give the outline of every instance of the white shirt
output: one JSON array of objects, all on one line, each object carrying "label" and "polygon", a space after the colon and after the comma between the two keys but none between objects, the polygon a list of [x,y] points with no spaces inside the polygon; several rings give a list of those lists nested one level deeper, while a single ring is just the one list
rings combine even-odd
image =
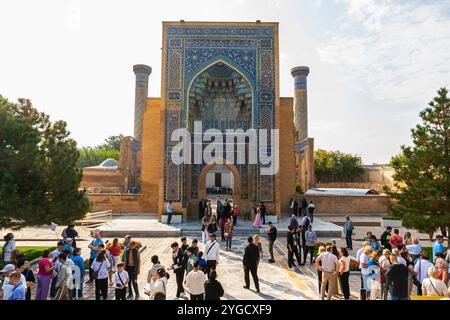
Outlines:
[{"label": "white shirt", "polygon": [[154,300],[154,298],[157,293],[161,293],[165,295],[166,297],[167,279],[164,277],[154,281],[152,281],[149,286],[150,294],[150,299],[153,300]]},{"label": "white shirt", "polygon": [[[9,277],[5,277],[3,287],[2,286],[3,292],[3,300],[8,300],[8,299],[12,292],[14,288],[14,286],[9,283]],[[21,274],[21,283],[23,284],[25,292],[26,292],[27,288],[25,275]]]},{"label": "white shirt", "polygon": [[336,263],[338,262],[338,258],[333,254],[329,252],[326,252],[319,255],[316,261],[321,261],[322,263],[322,267],[323,271],[328,272],[335,272],[336,270]]},{"label": "white shirt", "polygon": [[422,283],[422,287],[426,289],[427,295],[428,296],[443,296],[443,297],[447,296],[447,288],[444,282],[438,279],[434,279],[429,278],[425,279],[424,279]]},{"label": "white shirt", "polygon": [[369,269],[368,267],[362,267],[362,264],[364,264],[368,265],[369,261],[369,255],[362,253],[360,256],[359,260],[360,264],[361,274],[364,275],[368,275],[370,274]]},{"label": "white shirt", "polygon": [[383,255],[381,255],[379,259],[379,265],[381,269],[385,270],[389,269],[388,268],[391,264],[389,260],[390,259],[388,259]]},{"label": "white shirt", "polygon": [[349,271],[350,263],[350,257],[348,257],[342,256],[339,261],[340,265],[339,271],[340,270],[341,272],[341,266],[344,265],[344,271],[342,272],[347,272]]},{"label": "white shirt", "polygon": [[403,264],[406,268],[407,265],[407,262],[403,257],[399,256],[397,256],[398,262],[399,264]]},{"label": "white shirt", "polygon": [[220,245],[216,242],[218,241],[211,242],[211,239],[206,245],[204,252],[205,252],[205,260],[209,261],[210,260],[214,260],[218,262],[219,262]]},{"label": "white shirt", "polygon": [[356,260],[359,262],[361,254],[363,254],[364,248],[365,247],[361,248],[357,251],[356,258]]},{"label": "white shirt", "polygon": [[98,279],[103,279],[108,278],[110,265],[109,261],[105,258],[106,259],[102,262],[99,262],[96,260],[93,262],[91,267],[94,272],[98,271]]},{"label": "white shirt", "polygon": [[8,243],[4,248],[4,256],[5,264],[10,261],[12,252],[15,248],[15,241],[13,238],[12,240],[8,242]]},{"label": "white shirt", "polygon": [[186,287],[191,294],[195,295],[199,295],[204,293],[205,291],[204,285],[207,279],[207,278],[206,274],[202,271],[196,271],[194,270],[187,275],[186,280]]},{"label": "white shirt", "polygon": [[418,274],[417,275],[416,277],[419,282],[422,283],[424,279],[429,278],[428,272],[428,268],[434,266],[430,261],[423,259],[417,259],[414,267],[414,271]]},{"label": "white shirt", "polygon": [[58,249],[55,249],[55,250],[51,252],[51,256],[52,262],[55,261],[62,252]]},{"label": "white shirt", "polygon": [[413,255],[419,255],[421,251],[422,248],[420,244],[414,244],[412,245],[407,245],[406,247],[409,253]]},{"label": "white shirt", "polygon": [[[125,287],[126,289],[127,282],[129,278],[128,272],[127,271],[123,271],[121,272],[115,272],[114,276],[115,278],[115,287],[118,289],[122,289]],[[120,274],[120,279],[119,277]]]},{"label": "white shirt", "polygon": [[315,205],[312,203],[311,202],[308,206],[308,208],[315,208]]}]

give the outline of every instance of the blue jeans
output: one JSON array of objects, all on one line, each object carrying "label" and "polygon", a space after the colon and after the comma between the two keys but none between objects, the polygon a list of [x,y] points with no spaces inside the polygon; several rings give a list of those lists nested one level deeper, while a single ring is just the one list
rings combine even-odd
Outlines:
[{"label": "blue jeans", "polygon": [[399,297],[391,295],[391,300],[408,300],[408,298],[406,297]]},{"label": "blue jeans", "polygon": [[352,231],[345,231],[345,235],[346,243],[347,248],[353,248],[352,243]]}]

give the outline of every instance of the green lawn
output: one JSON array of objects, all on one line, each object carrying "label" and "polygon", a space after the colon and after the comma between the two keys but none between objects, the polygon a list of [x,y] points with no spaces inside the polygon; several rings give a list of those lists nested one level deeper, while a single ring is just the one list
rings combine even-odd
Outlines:
[{"label": "green lawn", "polygon": [[[27,259],[31,261],[39,257],[41,257],[44,250],[48,249],[52,251],[56,249],[56,247],[36,246],[18,246],[17,249],[19,249],[22,254],[24,254]],[[2,251],[2,248],[0,248],[0,255]]]}]

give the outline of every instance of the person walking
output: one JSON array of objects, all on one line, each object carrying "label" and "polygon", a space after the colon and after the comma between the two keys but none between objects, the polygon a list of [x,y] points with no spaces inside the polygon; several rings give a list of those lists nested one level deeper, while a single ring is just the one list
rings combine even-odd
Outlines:
[{"label": "person walking", "polygon": [[353,230],[354,232],[354,227],[351,219],[348,215],[345,217],[346,221],[343,228],[344,228],[345,238],[346,242],[346,246],[348,250],[353,250],[352,238]]},{"label": "person walking", "polygon": [[69,300],[70,296],[68,286],[72,278],[72,270],[70,265],[67,260],[67,256],[63,253],[61,253],[58,258],[58,259],[61,264],[61,266],[59,270],[55,287],[57,291],[56,295],[55,300]]},{"label": "person walking", "polygon": [[439,296],[443,297],[447,295],[447,291],[448,289],[445,283],[441,280],[437,278],[437,271],[435,267],[429,267],[427,271],[429,276],[429,277],[423,280],[422,285],[422,295],[425,296]]},{"label": "person walking", "polygon": [[275,242],[277,238],[277,228],[272,224],[274,223],[270,222],[268,224],[270,229],[266,230],[269,242],[269,249],[270,259],[267,261],[270,263],[274,263],[275,261],[273,251],[273,247]]},{"label": "person walking", "polygon": [[206,245],[205,248],[205,258],[207,262],[206,266],[205,267],[205,273],[207,274],[208,278],[210,277],[210,273],[212,270],[216,270],[216,267],[219,262],[220,256],[220,247],[216,240],[216,236],[215,234],[211,234],[210,239]]},{"label": "person walking", "polygon": [[294,255],[297,260],[297,262],[300,266],[301,260],[298,249],[298,245],[296,228],[293,226],[291,224],[288,228],[287,238],[288,260],[288,264],[289,268],[292,268],[296,266],[294,262]]},{"label": "person walking", "polygon": [[346,248],[342,247],[341,247],[339,252],[340,256],[339,263],[339,276],[341,285],[345,300],[349,300],[350,298],[349,273],[350,275],[350,259],[349,254]]},{"label": "person walking", "polygon": [[140,273],[141,267],[141,259],[139,250],[136,246],[136,241],[132,240],[129,245],[129,248],[124,251],[123,255],[125,256],[124,261],[125,269],[127,272],[129,277],[129,281],[128,285],[129,293],[127,297],[129,299],[133,299],[133,289],[134,291],[134,299],[139,301],[140,296],[138,287],[137,278]]},{"label": "person walking", "polygon": [[216,233],[218,229],[218,225],[217,220],[215,216],[213,216],[210,220],[208,227],[208,237],[210,238],[212,234],[214,234]]},{"label": "person walking", "polygon": [[309,252],[310,255],[310,262],[311,266],[313,264],[315,243],[317,242],[317,237],[316,233],[312,230],[312,226],[311,223],[308,227],[308,229],[305,233],[304,255],[304,257],[303,261],[306,265],[307,256]]},{"label": "person walking", "polygon": [[227,221],[226,214],[226,210],[224,206],[224,211],[221,215],[221,218],[219,220],[220,229],[221,233],[221,240],[223,243],[226,239],[225,238],[225,226]]},{"label": "person walking", "polygon": [[199,263],[195,261],[193,271],[189,273],[186,277],[186,288],[190,295],[191,300],[204,300],[205,286],[205,282],[207,281],[207,277],[204,272],[201,271],[199,267]]},{"label": "person walking", "polygon": [[392,254],[390,256],[390,261],[391,265],[388,270],[386,274],[386,278],[387,286],[389,289],[391,297],[391,300],[408,300],[408,271],[406,266],[399,263],[396,255]]},{"label": "person walking", "polygon": [[176,297],[179,298],[181,294],[185,294],[183,283],[184,276],[187,262],[187,257],[184,255],[177,242],[173,242],[171,246],[172,250],[172,265],[170,269],[174,271],[176,278],[177,288]]},{"label": "person walking", "polygon": [[250,236],[248,239],[248,244],[245,250],[243,259],[244,275],[245,284],[244,287],[246,289],[250,289],[250,282],[249,273],[251,273],[253,278],[254,284],[257,292],[260,292],[258,275],[257,274],[257,270],[259,258],[259,250],[257,246],[253,242],[254,238]]},{"label": "person walking", "polygon": [[[321,299],[324,300],[325,298],[325,291],[328,283],[328,291],[327,300],[331,300],[334,294],[335,290],[335,285],[336,283],[334,279],[337,275],[338,271],[338,259],[332,252],[332,248],[329,244],[326,248],[326,252],[319,255],[316,260],[316,264],[317,268],[322,271]],[[321,262],[321,264],[318,263]]]},{"label": "person walking", "polygon": [[110,263],[106,257],[106,251],[100,251],[97,256],[92,265],[93,273],[93,277],[95,280],[95,299],[100,300],[101,296],[105,300],[107,299],[108,289],[108,284],[109,270],[111,266]]},{"label": "person walking", "polygon": [[219,281],[217,279],[217,275],[216,271],[211,271],[210,278],[205,283],[205,300],[220,300],[220,298],[224,295],[224,291],[223,287]]},{"label": "person walking", "polygon": [[125,264],[122,262],[118,262],[117,265],[117,270],[114,274],[115,292],[115,300],[126,300],[126,294],[129,280],[129,276],[127,272],[126,270],[125,272]]},{"label": "person walking", "polygon": [[53,274],[55,268],[51,259],[51,254],[49,250],[44,250],[41,258],[38,263],[37,282],[37,286],[35,300],[47,300],[48,295]]},{"label": "person walking", "polygon": [[232,238],[233,230],[233,226],[234,226],[231,218],[228,218],[228,220],[224,228],[224,234],[226,241],[226,251],[227,251],[231,250]]},{"label": "person walking", "polygon": [[93,272],[92,268],[92,264],[96,258],[99,251],[99,245],[103,243],[103,241],[99,232],[96,232],[94,236],[95,237],[90,243],[88,246],[89,250],[90,248],[89,267],[89,279],[87,283],[93,283],[93,279],[94,280],[92,276]]},{"label": "person walking", "polygon": [[74,280],[73,278],[74,287],[72,288],[71,295],[73,300],[77,299],[82,301],[83,297],[83,286],[85,273],[85,267],[83,258],[81,256],[81,250],[80,248],[76,248],[73,250],[73,254],[71,259],[74,264],[74,269],[76,270],[73,274]]},{"label": "person walking", "polygon": [[261,208],[259,207],[256,208],[256,212],[255,219],[253,225],[254,228],[260,228],[264,225],[263,224],[261,220]]},{"label": "person walking", "polygon": [[308,208],[308,215],[311,221],[312,224],[313,222],[314,216],[314,212],[316,207],[314,203],[312,202],[314,201],[310,201],[307,208]]}]

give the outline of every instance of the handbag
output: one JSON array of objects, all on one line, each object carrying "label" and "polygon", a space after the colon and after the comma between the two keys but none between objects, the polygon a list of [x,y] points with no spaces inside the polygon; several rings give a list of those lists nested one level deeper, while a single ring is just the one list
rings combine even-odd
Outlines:
[{"label": "handbag", "polygon": [[96,271],[94,271],[92,275],[93,279],[98,279],[99,273],[100,270],[104,261],[103,260],[99,267]]}]

